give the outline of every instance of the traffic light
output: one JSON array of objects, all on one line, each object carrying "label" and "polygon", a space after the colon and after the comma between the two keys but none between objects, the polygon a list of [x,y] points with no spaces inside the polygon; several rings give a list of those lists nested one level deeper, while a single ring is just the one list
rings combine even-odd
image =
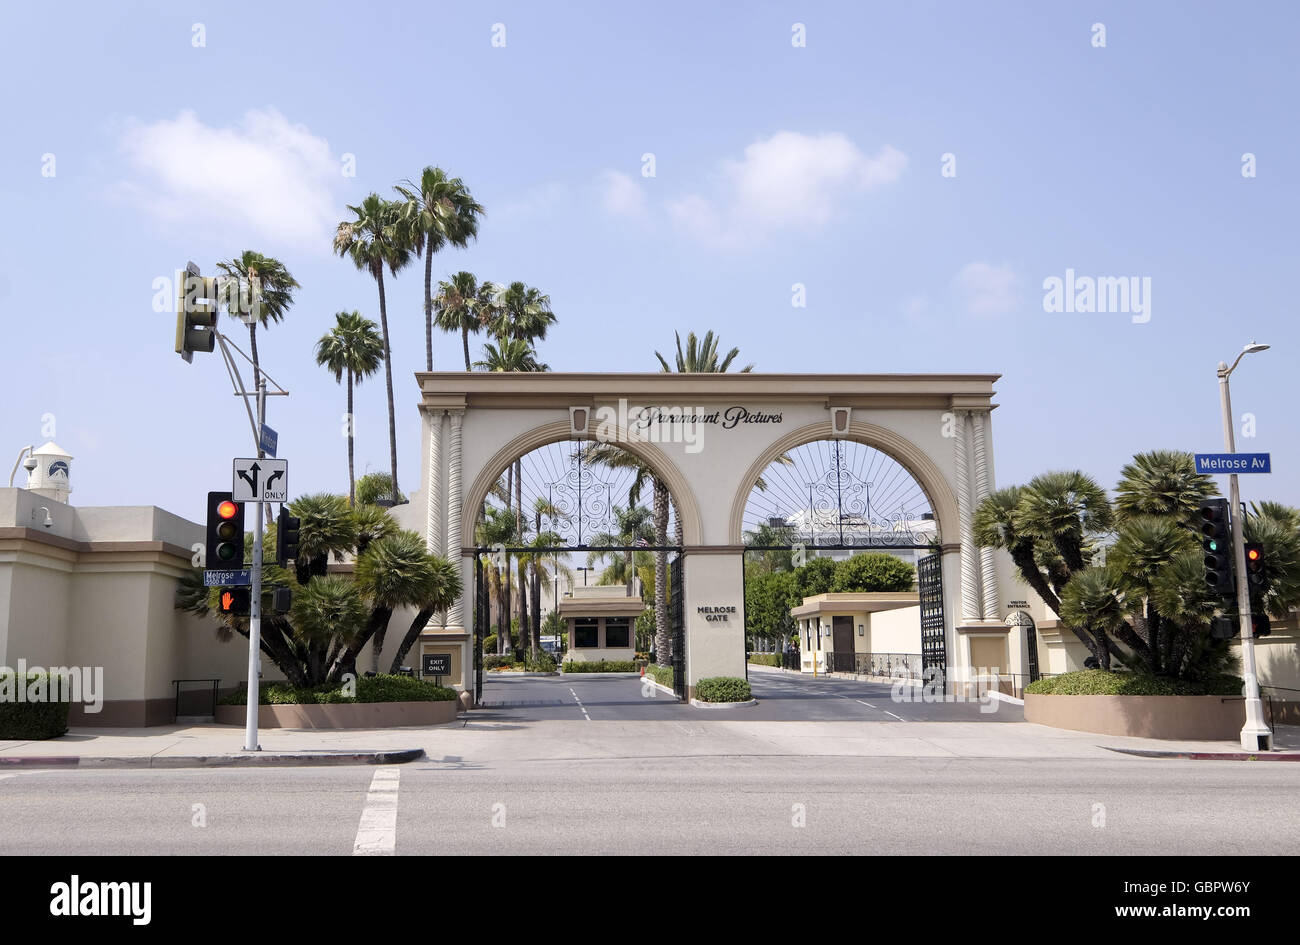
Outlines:
[{"label": "traffic light", "polygon": [[1222,498],[1203,499],[1200,504],[1201,522],[1200,527],[1204,552],[1205,582],[1211,590],[1221,595],[1230,595],[1234,589],[1234,574],[1227,500]]},{"label": "traffic light", "polygon": [[283,614],[290,611],[292,604],[292,590],[288,587],[276,587],[273,592],[272,599],[272,608],[275,613]]},{"label": "traffic light", "polygon": [[299,554],[300,518],[291,516],[282,511],[278,519],[276,541],[275,562],[282,567],[297,559]]},{"label": "traffic light", "polygon": [[1265,582],[1263,549],[1260,543],[1245,543],[1244,548],[1248,583],[1252,592],[1262,589]]},{"label": "traffic light", "polygon": [[217,611],[222,614],[237,616],[246,616],[251,614],[251,588],[244,587],[226,588],[219,588]]},{"label": "traffic light", "polygon": [[1210,634],[1213,639],[1229,640],[1235,637],[1240,631],[1239,622],[1235,617],[1226,616],[1212,618],[1210,629]]},{"label": "traffic light", "polygon": [[216,277],[202,277],[191,263],[192,268],[177,272],[177,311],[175,349],[187,363],[192,361],[192,352],[213,352],[216,338],[215,333],[218,315],[217,302],[218,287]]},{"label": "traffic light", "polygon": [[244,505],[232,500],[232,492],[208,492],[206,563],[208,569],[232,570],[242,568],[244,561]]}]

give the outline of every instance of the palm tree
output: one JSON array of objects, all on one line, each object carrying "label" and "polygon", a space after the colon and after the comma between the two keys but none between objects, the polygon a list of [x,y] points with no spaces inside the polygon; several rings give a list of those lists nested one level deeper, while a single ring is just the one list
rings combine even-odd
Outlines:
[{"label": "palm tree", "polygon": [[614,564],[602,574],[601,583],[625,583],[627,596],[632,596],[633,583],[636,575],[633,565],[633,548],[638,540],[651,541],[654,535],[651,510],[634,502],[625,509],[615,505],[613,511],[617,531],[612,533],[600,533],[592,538],[587,560],[589,565],[608,557],[613,553],[599,550],[603,548],[623,547],[622,558],[615,558]]},{"label": "palm tree", "polygon": [[347,441],[349,488],[348,499],[350,507],[355,505],[354,438],[354,423],[353,386],[377,371],[384,354],[383,341],[375,324],[355,311],[336,313],[336,326],[318,341],[316,348],[316,362],[330,371],[338,383],[346,373],[347,383]]},{"label": "palm tree", "polygon": [[[355,657],[367,642],[373,641],[370,670],[377,673],[388,624],[394,610],[403,607],[413,607],[422,612],[427,606],[431,614],[436,607],[429,602],[445,599],[445,584],[440,584],[433,556],[427,551],[424,539],[414,531],[401,530],[393,534],[372,542],[365,553],[357,558],[355,572],[356,587],[372,604],[372,613],[366,628],[355,637],[338,657],[336,665],[342,671],[349,671],[355,663]],[[429,621],[426,615],[417,627],[421,628]]]},{"label": "palm tree", "polygon": [[484,309],[496,294],[498,287],[487,281],[480,286],[475,275],[465,271],[454,273],[448,280],[438,282],[438,291],[431,300],[433,324],[445,332],[455,332],[461,335],[466,372],[472,370],[468,339],[471,332],[477,332],[482,329],[487,320]]},{"label": "palm tree", "polygon": [[385,266],[393,276],[408,264],[411,258],[411,238],[403,221],[400,207],[371,192],[359,206],[347,206],[355,218],[339,222],[333,245],[337,255],[351,259],[357,269],[367,271],[375,280],[378,287],[389,419],[391,473],[394,503],[398,502],[398,482],[394,400],[392,379],[390,334],[387,319],[383,273]]},{"label": "palm tree", "polygon": [[555,323],[556,318],[551,309],[550,297],[517,280],[498,290],[494,305],[488,311],[487,329],[500,340],[509,339],[519,339],[534,342],[545,339],[548,328]]},{"label": "palm tree", "polygon": [[[260,364],[256,340],[256,328],[260,324],[265,326],[282,320],[293,301],[293,290],[301,287],[279,260],[246,249],[239,257],[217,263],[217,268],[234,283],[227,289],[227,299],[239,298],[240,302],[236,307],[247,316],[245,320],[249,330],[251,359],[253,364],[253,388],[257,391],[260,381]],[[235,316],[233,308],[227,309]]]},{"label": "palm tree", "polygon": [[1210,476],[1196,472],[1193,454],[1179,451],[1155,450],[1135,455],[1132,461],[1121,469],[1121,478],[1116,487],[1115,513],[1121,518],[1143,515],[1169,516],[1191,524],[1197,518],[1201,500],[1219,494]]},{"label": "palm tree", "polygon": [[[513,509],[484,505],[482,518],[478,525],[476,539],[481,547],[495,547],[499,545],[508,545],[517,533],[518,527]],[[490,566],[498,598],[498,653],[503,654],[512,649],[510,618],[510,586],[512,582],[509,552],[504,552],[504,561],[493,561]]]},{"label": "palm tree", "polygon": [[532,372],[549,370],[548,366],[536,360],[536,352],[530,342],[522,339],[499,339],[498,345],[489,342],[484,345],[484,359],[475,362],[474,366],[481,370],[492,372]]},{"label": "palm tree", "polygon": [[468,189],[459,178],[449,178],[441,168],[428,166],[422,172],[418,184],[408,179],[395,188],[406,202],[404,213],[414,252],[425,260],[424,305],[426,324],[426,370],[433,371],[432,336],[435,310],[432,289],[432,257],[447,244],[462,248],[477,236],[478,220],[485,209],[473,199]]},{"label": "palm tree", "polygon": [[[686,349],[683,349],[679,333],[675,332],[676,342],[676,352],[675,369],[677,373],[720,373],[727,372],[735,358],[739,355],[739,347],[733,347],[721,361],[718,360],[718,346],[719,340],[710,329],[702,339],[698,339],[694,332],[688,332]],[[674,368],[670,367],[663,355],[656,351],[663,372],[672,372]],[[754,365],[750,364],[740,369],[740,373],[747,373],[753,371]]]}]

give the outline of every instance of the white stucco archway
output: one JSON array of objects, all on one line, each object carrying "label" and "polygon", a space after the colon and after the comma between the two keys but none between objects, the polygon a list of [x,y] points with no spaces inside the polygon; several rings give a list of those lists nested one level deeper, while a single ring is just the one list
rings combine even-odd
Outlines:
[{"label": "white stucco archway", "polygon": [[[420,519],[430,549],[459,561],[468,596],[473,586],[473,518],[493,483],[510,462],[536,448],[562,440],[608,438],[643,460],[666,483],[682,521],[685,561],[686,648],[690,686],[705,676],[745,674],[742,515],[755,479],[775,457],[800,444],[829,437],[860,442],[888,454],[911,474],[929,498],[941,534],[946,648],[953,677],[959,677],[967,652],[960,633],[1002,623],[999,611],[1000,562],[991,549],[976,548],[971,532],[973,506],[994,487],[990,422],[995,375],[917,375],[497,373],[441,372],[416,374],[421,390],[423,473],[414,516]],[[420,642],[461,648],[462,678],[469,663],[470,602],[463,598],[444,615],[437,615]],[[718,605],[735,606],[741,618],[727,624],[697,616]],[[662,420],[648,440],[629,433],[649,414]],[[597,435],[598,417],[615,418]]]}]

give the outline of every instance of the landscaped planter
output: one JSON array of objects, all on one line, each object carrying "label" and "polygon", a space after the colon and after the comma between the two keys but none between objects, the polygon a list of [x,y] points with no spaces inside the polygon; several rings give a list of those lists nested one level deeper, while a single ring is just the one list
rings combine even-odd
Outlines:
[{"label": "landscaped planter", "polygon": [[1165,739],[1196,740],[1236,740],[1245,721],[1244,698],[1235,696],[1061,695],[1026,693],[1024,701],[1025,721],[1066,729],[1103,734]]},{"label": "landscaped planter", "polygon": [[[455,721],[461,708],[461,700],[440,701],[259,705],[258,728],[337,729],[435,725]],[[244,725],[246,718],[246,705],[217,705],[215,719],[217,723]]]}]

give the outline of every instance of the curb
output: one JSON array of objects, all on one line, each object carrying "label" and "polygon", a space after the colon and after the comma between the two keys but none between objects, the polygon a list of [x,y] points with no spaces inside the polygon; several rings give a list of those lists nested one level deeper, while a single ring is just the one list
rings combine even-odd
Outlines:
[{"label": "curb", "polygon": [[756,706],[759,700],[753,699],[741,702],[713,703],[705,702],[695,699],[691,699],[690,703],[693,707],[705,709],[727,709],[736,707]]},{"label": "curb", "polygon": [[1114,752],[1143,757],[1191,760],[1248,761],[1296,762],[1300,760],[1300,752],[1283,752],[1261,753],[1239,752],[1192,752],[1172,750],[1142,749],[1121,748],[1108,746],[1098,746]]},{"label": "curb", "polygon": [[557,676],[562,674],[558,671],[545,672],[537,671],[511,671],[485,670],[485,677],[489,678],[496,677],[534,677]]},{"label": "curb", "polygon": [[260,753],[178,756],[123,756],[119,757],[37,756],[0,757],[0,769],[13,767],[32,768],[134,769],[143,768],[266,767],[403,764],[425,758],[425,750],[417,748],[374,752],[342,752]]}]

